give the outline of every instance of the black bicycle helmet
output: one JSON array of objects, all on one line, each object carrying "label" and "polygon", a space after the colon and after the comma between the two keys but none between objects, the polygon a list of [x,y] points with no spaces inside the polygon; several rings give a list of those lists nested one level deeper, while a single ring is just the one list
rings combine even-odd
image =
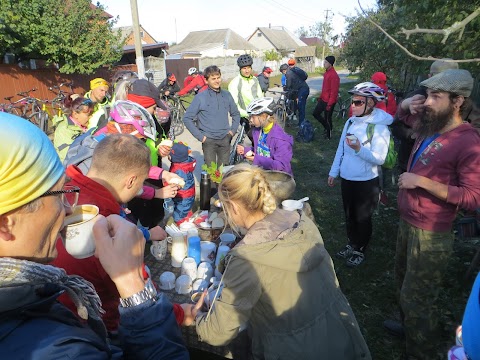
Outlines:
[{"label": "black bicycle helmet", "polygon": [[253,60],[251,56],[247,54],[242,54],[244,55],[240,55],[237,60],[237,63],[240,68],[247,66],[252,66],[253,62]]},{"label": "black bicycle helmet", "polygon": [[280,69],[281,72],[288,69],[290,67],[286,64],[282,64],[279,69]]}]

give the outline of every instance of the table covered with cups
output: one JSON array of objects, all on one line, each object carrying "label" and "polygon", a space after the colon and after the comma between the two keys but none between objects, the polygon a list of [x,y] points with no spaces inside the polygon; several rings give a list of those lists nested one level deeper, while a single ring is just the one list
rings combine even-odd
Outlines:
[{"label": "table covered with cups", "polygon": [[[152,278],[158,285],[160,289],[173,303],[195,303],[203,290],[208,288],[208,292],[205,300],[206,306],[210,305],[214,297],[220,295],[221,290],[219,286],[221,276],[216,267],[229,251],[240,239],[238,235],[227,229],[204,228],[190,224],[190,226],[184,225],[179,233],[169,237],[167,241],[157,242],[147,245],[145,253],[145,262]],[[247,359],[250,347],[246,331],[241,332],[228,346],[213,346],[199,340],[194,325],[182,328],[182,333],[187,346],[228,358],[237,359]]]},{"label": "table covered with cups", "polygon": [[[205,212],[198,211],[193,218],[198,218],[191,223],[184,223],[172,233],[172,229],[167,227],[171,242],[164,241],[146,248],[145,261],[150,270],[152,278],[159,284],[161,290],[172,302],[181,303],[195,303],[203,289],[209,288],[205,301],[208,307],[221,291],[221,275],[216,267],[229,251],[240,239],[241,235],[228,229],[224,216],[212,198],[210,212]],[[270,170],[265,172],[268,181],[277,201],[277,206],[282,206],[285,210],[295,211],[302,210],[315,222],[312,211],[307,198],[296,200],[291,199],[296,187],[292,175],[279,171]],[[251,346],[246,331],[241,331],[237,337],[229,345],[222,347],[212,346],[199,340],[194,326],[182,327],[182,332],[187,346],[216,354],[227,358],[240,359],[249,359]]]}]

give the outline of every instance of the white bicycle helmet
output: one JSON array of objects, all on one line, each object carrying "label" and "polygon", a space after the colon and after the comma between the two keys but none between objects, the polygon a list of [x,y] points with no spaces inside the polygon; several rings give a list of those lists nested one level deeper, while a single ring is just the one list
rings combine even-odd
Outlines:
[{"label": "white bicycle helmet", "polygon": [[383,101],[385,98],[384,94],[384,90],[377,85],[371,82],[364,82],[358,84],[348,91],[349,94],[356,95],[373,98],[378,101]]},{"label": "white bicycle helmet", "polygon": [[196,67],[192,67],[188,69],[188,75],[192,75],[193,74],[198,73],[198,71]]},{"label": "white bicycle helmet", "polygon": [[126,100],[117,100],[113,105],[109,115],[111,119],[120,124],[132,124],[138,132],[143,136],[151,139],[155,141],[156,139],[156,130],[155,121],[145,108],[133,102]]},{"label": "white bicycle helmet", "polygon": [[274,99],[271,97],[266,97],[264,98],[259,98],[252,101],[248,106],[246,110],[248,115],[258,115],[264,113],[271,115],[274,113],[275,103]]}]

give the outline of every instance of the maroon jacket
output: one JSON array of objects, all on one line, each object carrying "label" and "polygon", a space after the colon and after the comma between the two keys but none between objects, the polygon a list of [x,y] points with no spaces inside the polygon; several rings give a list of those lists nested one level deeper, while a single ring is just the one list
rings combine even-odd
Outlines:
[{"label": "maroon jacket", "polygon": [[413,148],[408,164],[409,172],[423,176],[435,181],[448,185],[448,193],[446,201],[441,200],[423,189],[419,188],[409,190],[401,189],[398,194],[398,208],[402,219],[415,227],[426,230],[439,232],[450,231],[458,209],[474,210],[480,206],[480,134],[467,122],[447,132],[442,134],[425,149],[412,168],[411,162],[423,139],[417,139]]},{"label": "maroon jacket", "polygon": [[320,100],[324,101],[329,106],[331,106],[337,102],[338,95],[340,83],[339,77],[336,71],[332,65],[324,74],[324,76],[320,98]]}]

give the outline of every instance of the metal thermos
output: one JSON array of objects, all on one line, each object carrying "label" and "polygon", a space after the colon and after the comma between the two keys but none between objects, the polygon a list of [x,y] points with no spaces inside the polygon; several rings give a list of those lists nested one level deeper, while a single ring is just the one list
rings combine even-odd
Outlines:
[{"label": "metal thermos", "polygon": [[201,172],[200,193],[200,209],[203,210],[210,210],[211,188],[211,182],[209,174],[205,172]]}]

